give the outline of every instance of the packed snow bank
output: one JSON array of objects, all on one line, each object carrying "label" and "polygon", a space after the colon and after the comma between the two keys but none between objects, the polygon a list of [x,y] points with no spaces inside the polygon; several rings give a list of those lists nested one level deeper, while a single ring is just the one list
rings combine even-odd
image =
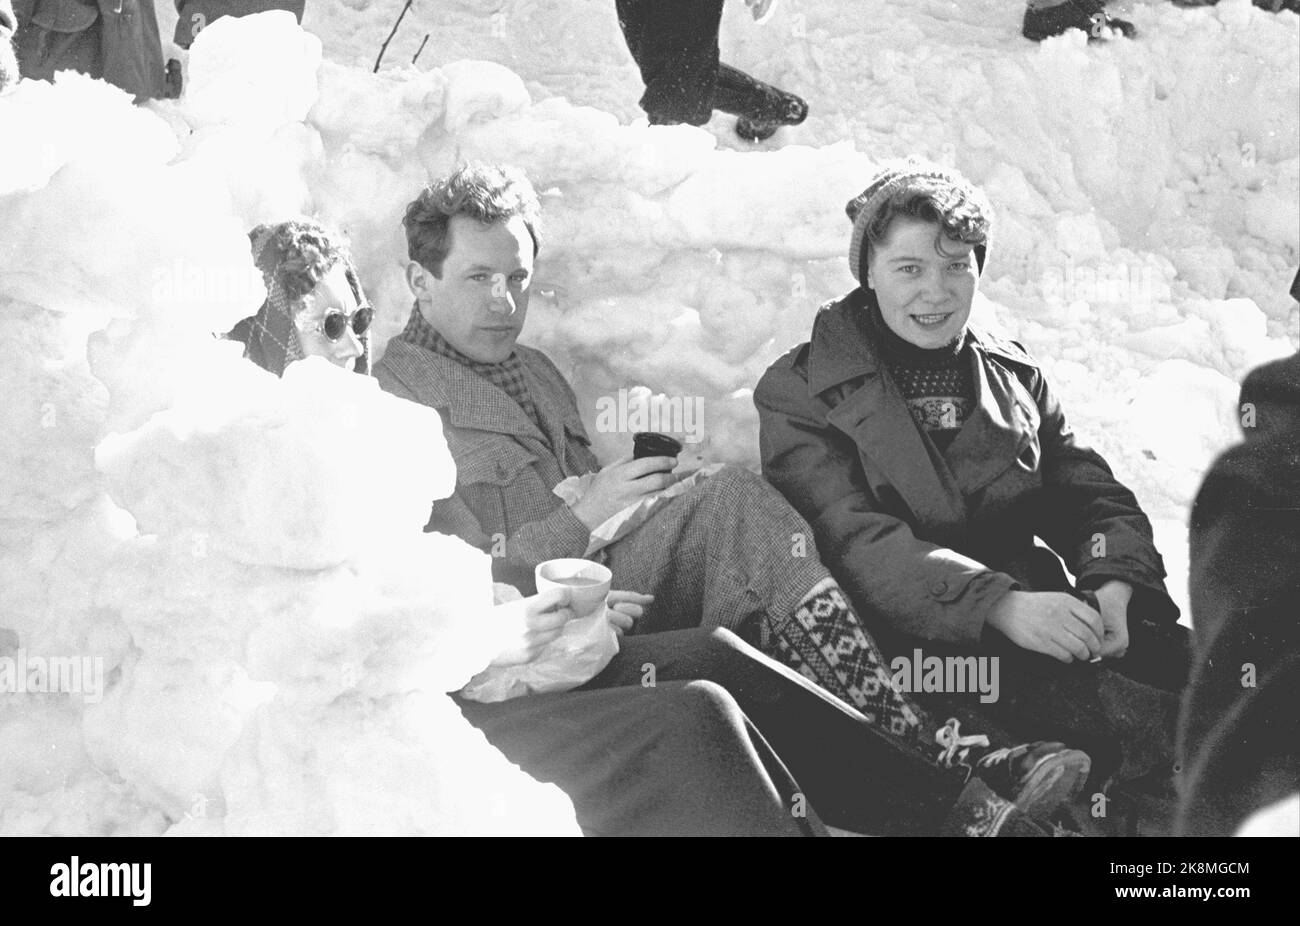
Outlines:
[{"label": "packed snow bank", "polygon": [[[725,42],[741,64],[768,61],[792,87],[818,87],[811,120],[756,152],[735,151],[721,117],[707,130],[632,123],[636,74],[611,82],[597,65],[623,53],[608,3],[508,2],[504,21],[475,4],[456,4],[419,64],[371,72],[339,49],[345,26],[389,8],[350,1],[357,12],[321,25],[323,45],[276,14],[213,23],[193,46],[186,97],[133,110],[122,93],[71,74],[52,87],[27,82],[0,101],[7,173],[0,181],[0,291],[20,348],[3,373],[11,440],[0,447],[0,646],[6,653],[95,654],[103,661],[99,697],[0,694],[0,832],[420,832],[573,831],[568,802],[514,770],[464,723],[445,694],[487,659],[465,636],[489,597],[486,560],[454,541],[419,534],[429,499],[449,486],[449,463],[430,414],[387,398],[362,379],[304,362],[282,381],[261,374],[209,336],[254,310],[263,295],[247,253],[246,229],[306,211],[345,228],[378,311],[376,352],[409,313],[400,212],[428,177],[469,156],[519,163],[544,193],[546,227],[525,340],[550,352],[576,385],[585,420],[605,458],[627,451],[629,422],[598,417],[621,390],[640,385],[703,412],[700,450],[715,459],[756,463],[756,418],[748,392],[768,362],[807,333],[816,304],[848,289],[846,200],[861,189],[877,158],[915,151],[955,163],[988,189],[999,215],[979,316],[1021,338],[1048,366],[1077,430],[1105,453],[1154,517],[1176,597],[1184,596],[1186,507],[1212,454],[1236,438],[1235,385],[1250,366],[1290,349],[1296,316],[1281,294],[1297,261],[1297,85],[1275,77],[1297,72],[1296,20],[1227,0],[1212,11],[1140,6],[1143,41],[1087,49],[1079,35],[1034,46],[1016,37],[1017,10],[993,2],[884,5],[867,17],[854,5],[784,4],[770,25],[741,34],[730,11]],[[59,775],[46,774],[46,733],[58,745]],[[515,42],[518,57],[496,56],[491,41]]]},{"label": "packed snow bank", "polygon": [[[292,158],[266,157],[263,170],[211,170],[220,153],[298,152],[320,141],[301,121],[315,97],[314,39],[274,15],[258,23],[217,23],[193,51],[194,98],[157,116],[133,109],[125,95],[85,79],[62,79],[57,87],[28,83],[0,101],[0,136],[21,124],[32,143],[0,203],[0,300],[18,348],[5,369],[7,441],[0,448],[4,493],[0,498],[0,652],[5,683],[0,699],[0,833],[577,833],[571,803],[553,786],[539,784],[512,765],[466,722],[449,696],[490,661],[500,642],[481,632],[492,597],[489,557],[455,538],[421,532],[430,500],[451,493],[455,472],[435,411],[385,395],[375,383],[314,359],[293,365],[282,380],[255,368],[213,335],[254,310],[265,293],[249,259],[246,215],[276,213],[286,204],[269,205]],[[44,100],[52,117],[106,130],[109,144],[33,115]],[[266,50],[283,49],[282,70],[266,67]]]},{"label": "packed snow bank", "polygon": [[[752,24],[743,3],[726,4],[722,29],[723,58],[809,98],[809,120],[743,157],[722,113],[705,130],[645,127],[636,103],[642,89],[609,0],[464,0],[409,9],[386,52],[370,98],[397,101],[394,84],[425,88],[450,79],[444,98],[484,100],[478,117],[441,115],[429,100],[420,115],[409,92],[400,105],[357,107],[337,93],[324,92],[310,120],[338,136],[352,120],[371,126],[425,116],[419,155],[431,173],[460,157],[493,157],[520,163],[546,189],[549,235],[527,338],[550,351],[573,376],[586,407],[636,381],[669,395],[705,398],[709,447],[714,456],[754,464],[753,417],[745,392],[770,360],[806,334],[816,304],[851,285],[842,259],[849,229],[841,209],[880,158],[915,153],[957,166],[987,189],[998,212],[993,255],[982,289],[994,304],[985,316],[1025,341],[1056,376],[1077,428],[1099,445],[1159,519],[1182,521],[1190,485],[1234,432],[1229,414],[1236,383],[1248,368],[1295,345],[1300,317],[1285,290],[1300,258],[1300,20],[1231,0],[1203,9],[1182,9],[1161,0],[1122,7],[1141,29],[1141,39],[1090,47],[1079,32],[1036,45],[1019,36],[1021,6],[995,0],[859,5],[783,0],[765,25]],[[403,4],[400,0],[319,0],[308,6],[304,24],[321,36],[326,59],[368,71]],[[1132,414],[1131,403],[1151,407],[1182,388],[1177,359],[1213,371],[1214,414],[1164,417],[1191,433],[1180,445],[1195,454],[1169,456],[1162,436]],[[384,191],[399,210],[409,163],[381,183],[354,152],[355,184]],[[468,57],[508,64],[518,79],[484,67],[468,90],[445,66]],[[382,290],[400,305],[406,296],[395,266],[388,268]],[[600,435],[597,447],[607,454],[625,449],[625,435]],[[396,227],[380,226],[390,256],[402,246]],[[399,311],[381,320],[385,334],[400,326]],[[519,107],[523,87],[536,105]]]},{"label": "packed snow bank", "polygon": [[[1208,298],[1242,296],[1255,300],[1271,319],[1285,320],[1293,306],[1276,284],[1285,274],[1286,247],[1294,257],[1300,220],[1295,193],[1300,66],[1297,18],[1256,9],[1248,0],[1224,0],[1212,8],[1186,9],[1162,0],[1117,0],[1109,9],[1137,23],[1139,40],[1087,46],[1081,31],[1036,45],[1019,35],[1024,5],[1000,0],[840,3],[780,0],[767,23],[754,25],[744,4],[734,0],[723,7],[722,58],[807,98],[811,115],[802,126],[782,131],[765,149],[796,143],[821,147],[846,139],[876,158],[917,153],[954,164],[983,184],[1010,167],[1001,184],[1016,196],[994,195],[1005,219],[1043,207],[1054,212],[1096,212],[1128,248],[1167,254],[1195,292]],[[403,69],[419,51],[415,66],[430,70],[468,57],[501,62],[521,76],[536,100],[557,96],[613,114],[626,124],[639,118],[640,77],[621,37],[613,0],[458,0],[408,9],[382,60],[382,69]],[[370,69],[405,0],[313,0],[304,16],[305,27],[321,37],[327,59]],[[1063,270],[1065,256],[1034,252],[1032,238],[1008,239],[1004,224],[1000,274],[1015,273],[1034,298],[1053,269]],[[728,117],[718,113],[709,129],[725,144],[737,146]]]}]

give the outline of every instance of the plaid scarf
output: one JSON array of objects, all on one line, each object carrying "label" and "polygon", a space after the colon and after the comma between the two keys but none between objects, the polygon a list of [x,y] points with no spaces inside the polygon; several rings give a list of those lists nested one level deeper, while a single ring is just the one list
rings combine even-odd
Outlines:
[{"label": "plaid scarf", "polygon": [[473,360],[459,351],[428,323],[416,304],[405,328],[399,336],[402,340],[440,355],[465,367],[497,387],[518,404],[544,435],[547,431],[527,388],[522,362],[514,352],[506,359],[498,363],[486,363]]}]

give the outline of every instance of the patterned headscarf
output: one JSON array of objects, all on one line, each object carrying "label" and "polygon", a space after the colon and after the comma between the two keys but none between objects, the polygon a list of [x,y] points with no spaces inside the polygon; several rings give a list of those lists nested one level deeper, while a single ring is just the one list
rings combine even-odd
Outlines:
[{"label": "patterned headscarf", "polygon": [[[249,233],[254,262],[262,272],[268,296],[255,315],[240,322],[227,336],[245,343],[244,356],[279,377],[289,364],[305,357],[293,318],[303,308],[302,297],[293,297],[285,290],[280,269],[287,256],[285,234],[291,226],[306,226],[337,249],[347,278],[359,306],[367,305],[352,259],[337,237],[315,221],[305,219],[271,225],[259,225]],[[370,340],[368,331],[360,336],[363,352],[355,361],[353,371],[367,376],[370,372]]]}]

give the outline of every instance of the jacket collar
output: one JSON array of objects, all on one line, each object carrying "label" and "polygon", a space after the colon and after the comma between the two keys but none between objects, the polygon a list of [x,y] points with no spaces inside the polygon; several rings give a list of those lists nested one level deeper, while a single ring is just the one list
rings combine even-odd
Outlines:
[{"label": "jacket collar", "polygon": [[[383,363],[394,376],[408,388],[419,402],[445,412],[449,426],[548,440],[518,404],[502,390],[465,366],[447,357],[398,338],[393,338],[386,348]],[[554,402],[553,389],[543,380],[550,379],[537,369],[541,363],[534,351],[517,346],[531,396],[544,423],[558,422],[561,427],[568,416]]]},{"label": "jacket collar", "polygon": [[821,309],[815,318],[808,356],[808,380],[810,393],[816,395],[852,379],[876,373],[880,365],[879,357],[865,335],[862,320],[867,308],[869,295],[864,288],[859,287],[841,299]]},{"label": "jacket collar", "polygon": [[861,380],[843,391],[827,413],[828,421],[852,438],[861,452],[877,464],[921,522],[933,525],[958,525],[966,523],[965,498],[987,485],[1014,464],[1037,428],[1037,416],[1026,409],[1035,403],[1013,373],[1002,364],[988,362],[989,354],[1024,363],[1030,359],[1015,347],[972,328],[971,349],[976,395],[971,415],[944,456],[914,423],[905,401],[889,377],[881,375],[882,363],[860,320],[872,296],[861,288],[818,313],[807,359],[809,391],[814,395]]},{"label": "jacket collar", "polygon": [[[815,319],[807,361],[809,390],[814,396],[856,378],[877,373],[882,365],[879,355],[865,332],[863,318],[875,294],[864,287],[858,287],[847,295],[821,309]],[[1021,363],[1033,362],[1021,350],[971,326],[969,330],[972,346],[983,352]]]}]

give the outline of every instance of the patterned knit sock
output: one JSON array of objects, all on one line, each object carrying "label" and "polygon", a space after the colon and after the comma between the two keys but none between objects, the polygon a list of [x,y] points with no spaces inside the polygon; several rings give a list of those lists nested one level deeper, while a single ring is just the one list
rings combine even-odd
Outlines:
[{"label": "patterned knit sock", "polygon": [[780,660],[857,709],[873,724],[913,743],[928,757],[936,755],[934,732],[937,727],[905,694],[895,689],[886,661],[862,625],[839,585],[829,576],[817,584],[796,607],[794,614],[771,627],[777,655]]}]

